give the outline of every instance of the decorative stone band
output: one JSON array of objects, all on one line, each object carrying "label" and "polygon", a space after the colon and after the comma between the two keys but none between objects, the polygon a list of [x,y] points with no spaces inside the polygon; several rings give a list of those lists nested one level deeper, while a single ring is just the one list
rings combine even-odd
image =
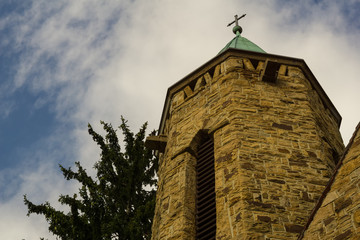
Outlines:
[{"label": "decorative stone band", "polygon": [[[159,151],[160,153],[164,153],[167,143],[167,136],[165,135],[160,135],[158,136],[148,136],[146,139],[145,143],[146,147],[147,147],[153,150]],[[195,136],[193,141],[187,146],[184,147],[177,152],[172,156],[172,159],[185,152],[187,152],[194,156],[196,156],[197,148],[196,150],[197,142],[196,144],[197,138],[197,136]],[[225,119],[225,120],[221,122],[210,128],[205,128],[206,134],[212,135],[214,132],[223,127],[229,124],[229,120]]]}]

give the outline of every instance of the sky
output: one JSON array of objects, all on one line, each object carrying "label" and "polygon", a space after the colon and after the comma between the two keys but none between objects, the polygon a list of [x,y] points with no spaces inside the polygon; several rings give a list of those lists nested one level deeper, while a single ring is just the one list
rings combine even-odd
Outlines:
[{"label": "sky", "polygon": [[346,145],[360,119],[359,103],[360,99],[360,18],[360,0],[335,1],[309,0],[296,1],[282,0],[196,0],[171,1],[167,0],[106,0],[55,0],[1,0],[0,5],[0,239],[38,239],[42,237],[56,239],[48,231],[44,217],[35,215],[26,216],[27,210],[23,203],[24,193],[35,203],[50,202],[53,206],[64,209],[57,201],[59,194],[74,193],[78,186],[63,179],[58,164],[68,167],[79,161],[91,173],[94,162],[99,161],[99,150],[87,132],[87,123],[91,124],[97,132],[103,133],[99,120],[111,123],[115,127],[120,125],[120,116],[126,117],[131,129],[136,132],[146,120],[149,124],[148,130],[158,129],[167,88],[215,56],[234,36],[227,24],[233,20],[235,14],[247,16],[239,21],[243,29],[242,35],[258,45],[268,53],[304,59],[307,64],[343,118],[340,130]]}]

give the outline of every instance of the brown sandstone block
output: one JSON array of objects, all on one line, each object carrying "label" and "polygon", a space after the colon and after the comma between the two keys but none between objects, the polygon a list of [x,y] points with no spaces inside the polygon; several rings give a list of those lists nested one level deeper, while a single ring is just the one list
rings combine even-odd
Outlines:
[{"label": "brown sandstone block", "polygon": [[303,230],[304,226],[295,224],[285,224],[285,228],[287,232],[294,233],[299,233]]}]

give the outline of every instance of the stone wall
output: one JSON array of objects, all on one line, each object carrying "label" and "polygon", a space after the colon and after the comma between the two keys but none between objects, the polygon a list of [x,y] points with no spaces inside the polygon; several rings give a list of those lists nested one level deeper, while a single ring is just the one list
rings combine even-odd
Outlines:
[{"label": "stone wall", "polygon": [[347,151],[335,176],[335,180],[331,185],[320,207],[317,211],[309,227],[305,232],[303,239],[333,239],[337,240],[344,239],[359,239],[360,233],[360,124],[359,124],[352,139],[349,144]]},{"label": "stone wall", "polygon": [[160,154],[159,183],[153,229],[152,239],[194,239],[195,227],[195,182],[196,148],[202,131],[214,137],[215,163],[215,179],[217,222],[217,239],[290,239],[298,236],[330,177],[334,168],[336,156],[342,153],[343,146],[337,123],[299,67],[285,65],[281,65],[276,83],[262,82],[260,76],[265,62],[239,57],[229,57],[222,62],[208,67],[207,73],[193,79],[184,87],[172,96],[170,108],[162,134],[168,136],[165,152]]}]

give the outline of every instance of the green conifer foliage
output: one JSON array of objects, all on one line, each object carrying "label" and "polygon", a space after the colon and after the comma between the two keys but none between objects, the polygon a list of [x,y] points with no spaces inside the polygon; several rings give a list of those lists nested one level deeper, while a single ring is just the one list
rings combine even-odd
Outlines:
[{"label": "green conifer foliage", "polygon": [[123,132],[125,148],[122,152],[116,132],[110,124],[101,122],[106,133],[105,137],[95,132],[89,123],[88,131],[101,150],[101,158],[94,166],[96,173],[95,177],[89,176],[79,162],[75,163],[77,171],[59,166],[66,180],[77,180],[81,185],[78,194],[70,195],[61,195],[58,202],[70,206],[70,212],[66,213],[56,210],[48,202],[38,205],[31,202],[25,195],[23,200],[28,208],[28,216],[33,213],[44,215],[49,225],[49,231],[61,239],[91,240],[110,239],[128,240],[151,239],[151,227],[155,204],[155,196],[157,160],[152,151],[145,147],[144,142],[147,123],[143,125],[138,133],[134,135],[130,130],[125,119],[121,117],[122,123],[119,127]]}]

